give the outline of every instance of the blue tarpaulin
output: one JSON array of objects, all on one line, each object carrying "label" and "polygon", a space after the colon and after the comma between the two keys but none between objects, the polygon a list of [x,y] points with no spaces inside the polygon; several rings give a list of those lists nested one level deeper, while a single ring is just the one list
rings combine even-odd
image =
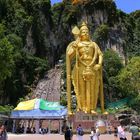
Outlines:
[{"label": "blue tarpaulin", "polygon": [[67,110],[65,107],[64,109],[58,110],[42,110],[38,109],[30,110],[16,110],[12,111],[11,116],[11,118],[16,119],[63,119],[67,114]]}]

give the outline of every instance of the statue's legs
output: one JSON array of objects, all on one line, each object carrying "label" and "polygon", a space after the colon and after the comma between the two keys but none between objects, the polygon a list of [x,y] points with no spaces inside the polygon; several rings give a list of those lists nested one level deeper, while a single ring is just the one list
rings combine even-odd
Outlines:
[{"label": "statue's legs", "polygon": [[95,79],[96,83],[95,81],[95,87],[94,100],[94,108],[92,109],[96,110],[97,106],[98,99],[99,91],[99,87],[100,83],[99,78],[99,72],[97,70]]},{"label": "statue's legs", "polygon": [[96,111],[98,98],[99,90],[99,76],[98,72],[95,71],[93,72],[95,72],[94,75],[94,76],[91,82],[91,92],[92,90],[91,97],[91,101],[92,99],[91,104],[91,113],[96,115],[98,113]]},{"label": "statue's legs", "polygon": [[91,90],[91,94],[90,92],[91,96],[90,94],[91,99],[90,97],[91,102],[90,103],[90,107],[92,112],[96,110],[94,110],[95,108],[94,107],[95,99],[95,95],[94,97],[95,91],[95,75],[93,75],[93,78],[91,80],[91,86],[90,84]]},{"label": "statue's legs", "polygon": [[84,111],[86,110],[86,96],[85,92],[86,94],[85,87],[86,85],[84,80],[83,77],[82,73],[84,68],[83,66],[79,66],[77,70],[76,67],[74,67],[73,72],[73,77],[72,75],[73,79],[72,77],[73,81],[74,89],[76,94],[77,104],[77,111],[81,110]]},{"label": "statue's legs", "polygon": [[81,97],[80,92],[78,91],[80,91],[79,87],[80,89],[79,84],[79,71],[80,73],[79,68],[76,68],[76,88],[75,86],[76,90],[76,94],[77,104],[77,111],[81,110],[81,101],[80,103]]},{"label": "statue's legs", "polygon": [[84,80],[83,79],[82,73],[80,71],[79,76],[79,89],[80,99],[81,109],[82,111],[86,111],[86,93],[85,95],[86,91],[86,87],[85,89],[86,85],[86,84]]},{"label": "statue's legs", "polygon": [[91,82],[90,81],[86,81],[86,113],[90,113],[91,107],[90,109],[91,101],[91,87],[90,89]]}]

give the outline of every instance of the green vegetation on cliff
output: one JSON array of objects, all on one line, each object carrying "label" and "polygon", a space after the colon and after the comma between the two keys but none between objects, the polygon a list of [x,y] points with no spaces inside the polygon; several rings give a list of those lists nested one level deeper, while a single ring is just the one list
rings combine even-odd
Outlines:
[{"label": "green vegetation on cliff", "polygon": [[[32,92],[32,88],[35,88],[37,83],[48,69],[52,67],[57,63],[61,56],[65,54],[66,46],[74,39],[71,33],[71,29],[76,25],[80,25],[83,20],[87,21],[91,32],[91,39],[97,42],[104,53],[104,85],[106,100],[110,102],[129,96],[134,96],[134,99],[130,105],[133,107],[135,102],[139,106],[139,87],[138,89],[139,78],[137,65],[140,59],[140,11],[133,12],[129,15],[121,11],[116,9],[116,6],[113,0],[90,0],[85,4],[72,5],[69,0],[65,2],[56,4],[51,7],[50,0],[0,0],[0,104],[10,104],[15,105],[19,99],[25,97],[28,93]],[[122,61],[126,63],[122,66]],[[111,50],[112,48],[115,52]]]}]

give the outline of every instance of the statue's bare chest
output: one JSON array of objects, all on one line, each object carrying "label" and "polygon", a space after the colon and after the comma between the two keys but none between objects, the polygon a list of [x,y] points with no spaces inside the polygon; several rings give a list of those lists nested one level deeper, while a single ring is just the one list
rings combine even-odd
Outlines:
[{"label": "statue's bare chest", "polygon": [[81,41],[78,45],[78,51],[80,55],[85,55],[92,56],[94,52],[94,47],[93,43],[89,42],[90,43],[81,43]]}]

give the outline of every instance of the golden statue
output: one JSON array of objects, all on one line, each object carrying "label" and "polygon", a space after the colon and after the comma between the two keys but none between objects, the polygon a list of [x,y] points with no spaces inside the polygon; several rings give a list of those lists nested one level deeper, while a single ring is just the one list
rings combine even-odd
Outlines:
[{"label": "golden statue", "polygon": [[[96,110],[97,106],[98,96],[100,99],[102,113],[107,114],[107,112],[105,112],[104,105],[103,84],[102,73],[102,69],[103,55],[100,49],[96,43],[91,40],[89,34],[89,30],[86,24],[82,23],[80,30],[78,27],[73,28],[72,33],[73,33],[75,37],[75,41],[71,42],[68,46],[66,52],[66,59],[67,79],[67,90],[68,110],[68,114],[70,115],[72,114],[71,107],[71,83],[73,83],[75,94],[76,92],[77,106],[77,111],[83,111],[87,113],[97,114]],[[74,59],[75,57],[75,64],[73,68],[73,70],[71,70],[72,68],[71,64]]]}]

